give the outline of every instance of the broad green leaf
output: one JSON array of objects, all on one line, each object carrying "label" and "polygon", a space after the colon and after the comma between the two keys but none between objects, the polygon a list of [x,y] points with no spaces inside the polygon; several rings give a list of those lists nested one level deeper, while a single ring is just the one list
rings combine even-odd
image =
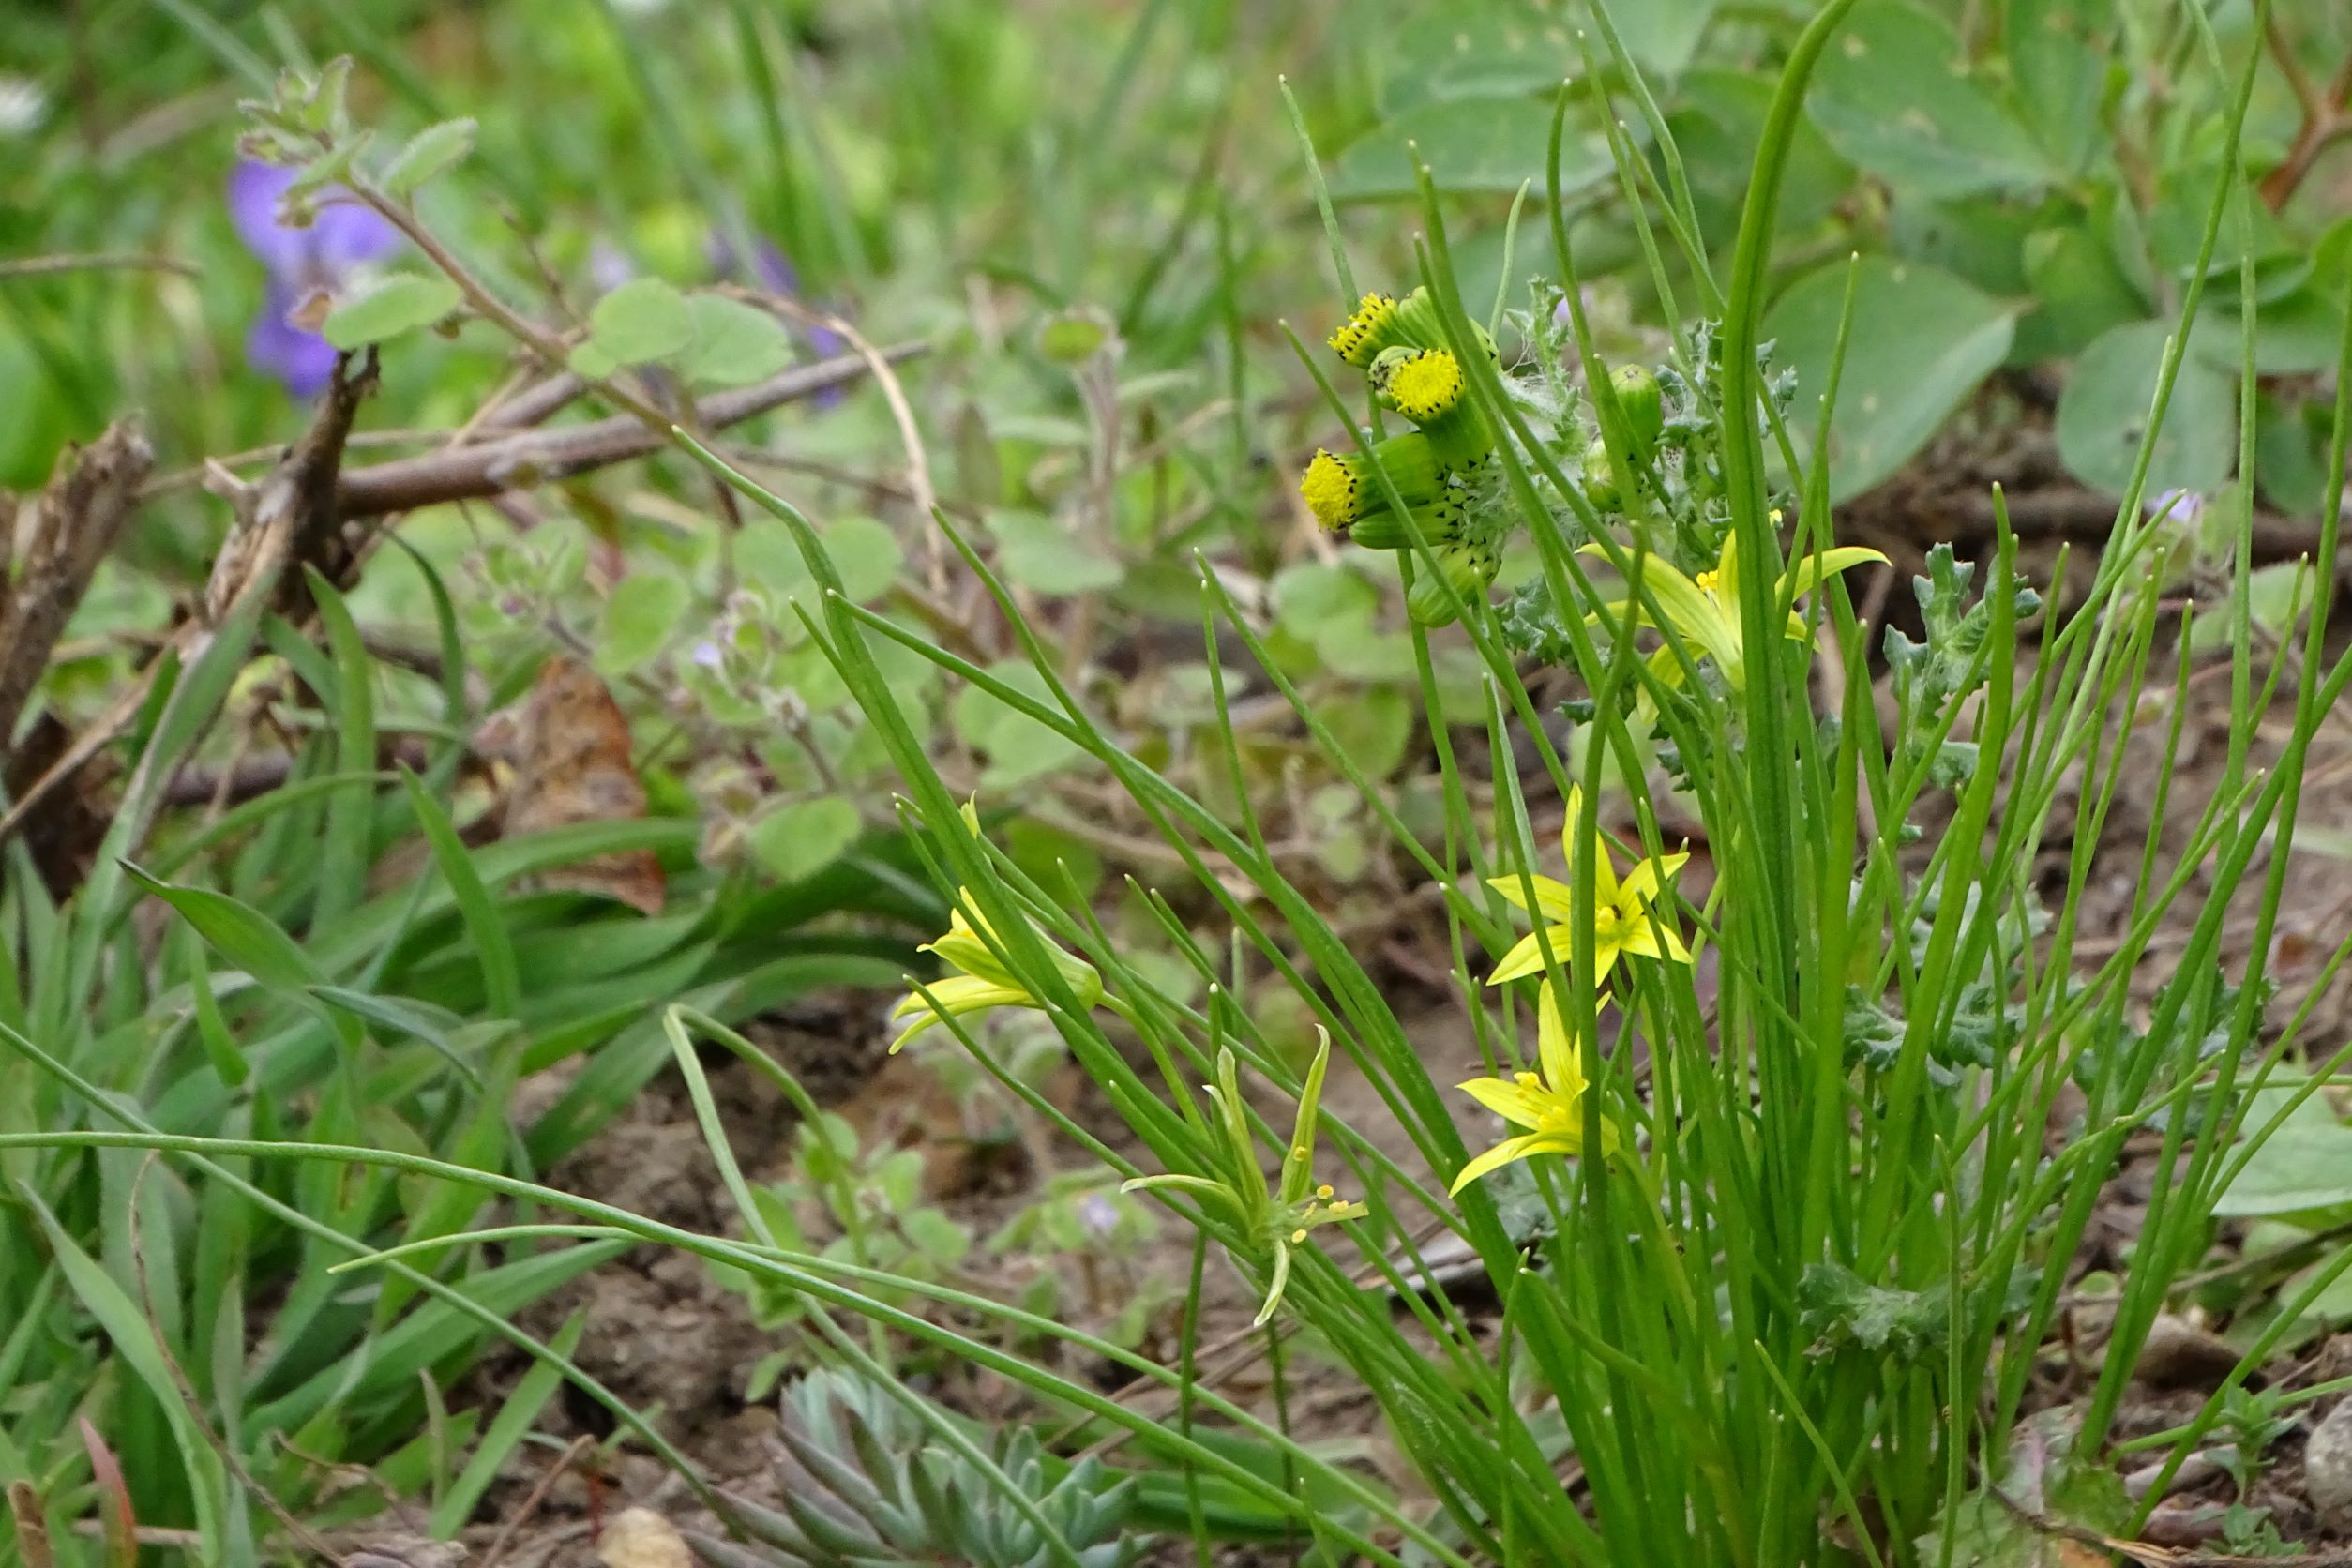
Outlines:
[{"label": "broad green leaf", "polygon": [[1520,98],[1552,89],[1576,69],[1578,56],[1570,24],[1528,4],[1504,3],[1474,8],[1428,8],[1401,22],[1385,37],[1380,53],[1391,65],[1380,90],[1380,110],[1390,116],[1432,101]]},{"label": "broad green leaf", "polygon": [[326,982],[328,977],[304,948],[278,926],[254,908],[228,896],[207,889],[165,883],[133,867],[128,874],[181,914],[223,957],[263,985],[290,991]]},{"label": "broad green leaf", "polygon": [[2041,229],[2027,237],[2022,253],[2027,280],[2041,308],[2019,323],[2018,357],[2029,349],[2039,361],[2073,356],[2108,329],[2147,316],[2148,303],[2115,261],[2111,249],[2085,228],[2070,226]]},{"label": "broad green leaf", "polygon": [[[2131,323],[2107,331],[2080,355],[2069,375],[2056,412],[2056,434],[2060,459],[2078,480],[2118,496],[2128,486],[2142,438],[2146,435],[2169,326],[2164,322]],[[2216,367],[2193,347],[2183,357],[2163,429],[2156,439],[2145,493],[2152,495],[2169,489],[2209,491],[2229,477],[2237,447],[2236,376]]]},{"label": "broad green leaf", "polygon": [[[1407,198],[1416,190],[1413,156],[1427,161],[1438,188],[1448,192],[1511,195],[1530,180],[1539,191],[1545,187],[1553,107],[1548,98],[1467,98],[1427,103],[1405,111],[1349,146],[1336,159],[1328,183],[1331,195],[1342,201]],[[1612,176],[1613,168],[1606,137],[1572,128],[1560,151],[1562,193],[1581,191]]]},{"label": "broad green leaf", "polygon": [[610,677],[628,673],[662,649],[681,628],[691,596],[687,583],[659,571],[636,571],[614,584],[605,602],[601,635],[594,658],[599,671]]},{"label": "broad green leaf", "polygon": [[762,865],[780,881],[795,882],[812,875],[839,857],[856,839],[863,826],[855,805],[843,796],[823,796],[787,805],[763,816],[749,831],[749,845]]},{"label": "broad green leaf", "polygon": [[772,377],[792,364],[797,354],[785,326],[770,312],[721,294],[697,294],[688,300],[694,334],[694,349],[684,364],[688,378],[699,385],[723,387],[746,385]]},{"label": "broad green leaf", "polygon": [[882,597],[896,581],[903,558],[897,536],[885,523],[872,518],[853,516],[836,520],[818,531],[841,578],[845,596],[861,603]]},{"label": "broad green leaf", "polygon": [[687,349],[695,343],[695,318],[683,294],[662,279],[647,278],[629,280],[600,298],[590,312],[591,342],[597,351],[622,366],[659,361]]},{"label": "broad green leaf", "polygon": [[[2332,369],[2337,362],[2344,330],[2342,272],[2328,283],[2315,277],[2291,292],[2258,303],[2254,335],[2255,368],[2260,376],[2309,375]],[[2208,303],[2199,329],[2192,338],[2193,350],[2217,369],[2233,375],[2240,369],[2242,352],[2239,298],[2234,287],[2217,290],[2209,285]]]},{"label": "broad green leaf", "polygon": [[602,380],[610,377],[622,368],[620,362],[603,349],[592,339],[577,344],[568,354],[565,365],[573,373],[590,380]]},{"label": "broad green leaf", "polygon": [[1822,56],[1808,106],[1813,120],[1838,153],[1907,194],[1940,198],[1989,191],[2035,189],[2048,182],[2054,171],[2032,136],[1991,92],[1965,72],[1957,35],[1944,19],[1909,0],[1864,0],[1848,16]]},{"label": "broad green leaf", "polygon": [[2212,1212],[2217,1218],[2241,1218],[2335,1209],[2352,1203],[2352,1128],[2337,1124],[2289,1122],[2254,1151],[2234,1182],[2217,1197]]},{"label": "broad green leaf", "polygon": [[424,129],[409,140],[384,169],[379,180],[385,191],[396,197],[408,196],[466,158],[474,146],[477,123],[468,116],[441,122]]},{"label": "broad green leaf", "polygon": [[1007,579],[1042,594],[1067,595],[1103,591],[1117,585],[1124,574],[1120,561],[1048,517],[1030,512],[1000,512],[991,518],[989,527],[998,543],[998,565]]},{"label": "broad green leaf", "polygon": [[[1667,127],[1682,158],[1703,234],[1711,247],[1728,244],[1737,230],[1773,91],[1773,83],[1750,72],[1704,68],[1685,76],[1681,99],[1667,113]],[[1810,231],[1831,214],[1852,188],[1853,171],[1811,122],[1801,119],[1793,126],[1775,219],[1777,231],[1793,235]],[[1585,248],[1578,246],[1579,266],[1589,268]]]},{"label": "broad green leaf", "polygon": [[[2209,290],[2214,299],[2235,301],[2239,294],[2242,230],[2250,227],[2257,303],[2266,305],[2296,290],[2313,274],[2313,257],[2286,233],[2264,202],[2249,202],[2241,183],[2230,191],[2207,274]],[[2220,173],[2213,165],[2183,163],[2164,170],[2156,201],[2146,220],[2148,249],[2157,268],[2185,282],[2194,272]],[[2323,285],[2331,296],[2341,294],[2339,282]]]},{"label": "broad green leaf", "polygon": [[1604,6],[1626,51],[1649,76],[1679,76],[1690,64],[1715,8],[1715,0],[1592,0],[1596,6]]},{"label": "broad green leaf", "polygon": [[1889,220],[1889,250],[1901,259],[1940,268],[1996,296],[2017,296],[2028,292],[2023,253],[2026,240],[2040,222],[2039,204],[1998,196],[1975,196],[1944,201],[1907,200],[1897,202]]},{"label": "broad green leaf", "polygon": [[2107,93],[2118,9],[2109,0],[2006,0],[2003,37],[2018,101],[2030,107],[2028,122],[2058,169],[2080,173],[2102,138],[2101,109]]},{"label": "broad green leaf", "polygon": [[[2251,568],[2248,584],[2248,607],[2254,626],[2265,641],[2281,642],[2296,630],[2314,602],[2309,565],[2299,561],[2283,561]],[[2200,655],[2217,655],[2231,646],[2236,618],[2233,606],[2224,606],[2199,615],[2191,627],[2192,651]],[[2299,837],[2298,848],[2306,847]]]},{"label": "broad green leaf", "polygon": [[2259,397],[2256,436],[2256,476],[2259,492],[2274,509],[2292,515],[2309,515],[2323,505],[2327,483],[2329,433],[2329,404],[2317,398],[2303,400],[2264,392]]},{"label": "broad green leaf", "polygon": [[[1831,500],[1836,503],[1866,490],[1894,474],[2002,360],[2014,330],[2010,308],[1947,272],[1921,264],[1867,256],[1859,264],[1854,314],[1831,434]],[[1804,276],[1773,305],[1761,335],[1777,342],[1776,359],[1798,372],[1798,392],[1790,421],[1809,451],[1836,339],[1847,282],[1847,265],[1831,264]]]},{"label": "broad green leaf", "polygon": [[432,324],[456,309],[461,297],[458,287],[446,279],[398,272],[380,280],[369,290],[335,307],[323,324],[323,337],[338,350],[350,351]]}]

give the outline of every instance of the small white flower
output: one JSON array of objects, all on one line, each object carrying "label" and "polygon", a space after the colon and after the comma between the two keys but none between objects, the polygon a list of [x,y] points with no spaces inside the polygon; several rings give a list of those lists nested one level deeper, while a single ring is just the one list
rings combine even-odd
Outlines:
[{"label": "small white flower", "polygon": [[26,135],[38,129],[47,115],[49,103],[47,95],[38,82],[13,73],[0,73],[0,138],[13,138]]}]

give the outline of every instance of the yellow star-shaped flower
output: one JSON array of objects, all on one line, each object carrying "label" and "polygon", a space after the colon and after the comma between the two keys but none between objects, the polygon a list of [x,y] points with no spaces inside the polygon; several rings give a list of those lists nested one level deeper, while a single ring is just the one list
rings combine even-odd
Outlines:
[{"label": "yellow star-shaped flower", "polygon": [[[1554,987],[1545,985],[1539,998],[1539,1073],[1515,1073],[1512,1080],[1492,1077],[1468,1080],[1457,1086],[1523,1132],[1511,1137],[1467,1163],[1454,1180],[1449,1192],[1458,1194],[1464,1187],[1503,1166],[1541,1153],[1577,1156],[1584,1151],[1584,1114],[1580,1102],[1588,1084]],[[1603,1121],[1603,1153],[1614,1156],[1620,1143],[1615,1124]]]},{"label": "yellow star-shaped flower", "polygon": [[[1686,852],[1644,860],[1620,880],[1606,846],[1596,833],[1591,847],[1595,893],[1593,922],[1594,985],[1603,985],[1621,956],[1626,954],[1688,963],[1691,957],[1664,911],[1653,907],[1666,882],[1689,860]],[[1571,960],[1575,907],[1571,883],[1541,875],[1491,877],[1488,883],[1510,903],[1540,921],[1554,957],[1563,967]],[[1488,984],[1500,984],[1543,971],[1543,946],[1533,932],[1513,946],[1490,976]],[[1572,871],[1577,857],[1573,838],[1581,819],[1582,791],[1571,788],[1561,841],[1563,856]],[[1535,907],[1528,904],[1530,882]]]},{"label": "yellow star-shaped flower", "polygon": [[[1651,599],[1694,655],[1711,657],[1733,690],[1744,688],[1744,655],[1736,538],[1726,533],[1715,567],[1692,579],[1654,555],[1644,563],[1641,577]],[[1816,554],[1791,566],[1774,584],[1775,602],[1816,591],[1828,578],[1864,562],[1887,563],[1878,550],[1858,547],[1839,547]],[[1654,625],[1646,605],[1621,598],[1605,602],[1587,624],[1621,620],[1631,613],[1638,625]],[[1671,686],[1681,678],[1681,665],[1671,648],[1660,648],[1649,657],[1650,670],[1663,682]],[[1787,636],[1802,641],[1807,635],[1806,619],[1792,609],[1787,619]],[[1581,553],[1603,554],[1598,545],[1586,545]]]}]

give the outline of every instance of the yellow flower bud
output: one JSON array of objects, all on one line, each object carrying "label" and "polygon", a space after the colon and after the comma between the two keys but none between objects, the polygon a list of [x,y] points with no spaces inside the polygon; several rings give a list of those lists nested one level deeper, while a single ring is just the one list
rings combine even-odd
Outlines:
[{"label": "yellow flower bud", "polygon": [[1414,431],[1381,441],[1373,448],[1380,471],[1376,473],[1372,462],[1360,455],[1339,455],[1319,448],[1304,472],[1299,490],[1313,515],[1327,529],[1343,529],[1365,515],[1389,510],[1389,496],[1379,476],[1383,472],[1409,506],[1420,505],[1442,493],[1442,475],[1427,438]]},{"label": "yellow flower bud", "polygon": [[1414,423],[1425,425],[1445,418],[1460,405],[1466,385],[1460,364],[1450,351],[1440,348],[1419,350],[1399,347],[1386,350],[1376,358],[1370,374],[1374,387],[1383,401]]}]

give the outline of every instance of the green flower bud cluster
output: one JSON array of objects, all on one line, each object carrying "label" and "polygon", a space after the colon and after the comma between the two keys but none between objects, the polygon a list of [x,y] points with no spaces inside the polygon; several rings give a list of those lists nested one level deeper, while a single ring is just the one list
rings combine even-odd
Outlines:
[{"label": "green flower bud cluster", "polygon": [[[1663,397],[1656,377],[1644,367],[1630,364],[1618,367],[1611,374],[1610,383],[1615,395],[1621,445],[1643,465],[1651,462],[1664,427]],[[1596,433],[1584,453],[1581,468],[1582,488],[1588,501],[1600,512],[1622,511],[1626,497],[1636,487],[1636,480],[1610,459],[1606,439]]]},{"label": "green flower bud cluster", "polygon": [[[1424,288],[1402,298],[1367,293],[1355,312],[1330,338],[1329,344],[1346,363],[1364,373],[1376,400],[1416,428],[1374,445],[1371,459],[1319,449],[1304,474],[1300,491],[1319,521],[1367,549],[1410,550],[1417,538],[1432,551],[1440,571],[1418,576],[1408,596],[1408,611],[1421,625],[1437,626],[1453,619],[1447,586],[1463,600],[1485,596],[1499,567],[1506,520],[1488,492],[1496,460],[1494,434],[1467,393],[1466,372],[1445,336],[1439,308]],[[1497,354],[1491,337],[1472,323],[1477,345],[1492,361]]]}]

